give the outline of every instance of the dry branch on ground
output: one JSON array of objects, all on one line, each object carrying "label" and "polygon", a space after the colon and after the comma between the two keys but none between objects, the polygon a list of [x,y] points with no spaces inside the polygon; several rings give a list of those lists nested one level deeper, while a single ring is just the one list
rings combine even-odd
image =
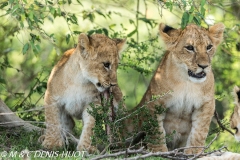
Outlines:
[{"label": "dry branch on ground", "polygon": [[29,123],[30,122],[25,121],[20,118],[8,108],[8,107],[0,98],[0,126],[7,127],[22,127],[27,131],[31,131],[35,130],[37,131],[41,131],[42,129]]},{"label": "dry branch on ground", "polygon": [[[193,160],[197,158],[205,156],[210,155],[213,153],[221,152],[225,150],[227,148],[224,146],[216,150],[206,152],[214,141],[216,140],[219,135],[219,133],[218,133],[207,146],[188,147],[184,147],[176,149],[171,151],[165,152],[157,152],[153,153],[146,150],[142,147],[139,149],[135,150],[128,148],[124,151],[120,151],[115,153],[107,153],[103,155],[97,156],[91,160],[97,160],[109,158],[116,158],[120,156],[122,156],[121,158],[125,157],[126,160],[131,160],[142,159],[152,157],[159,157],[172,159],[177,160]],[[189,149],[190,148],[203,148],[203,150],[201,153],[197,154],[185,154],[184,151],[185,149]],[[129,155],[134,155],[130,157],[129,156]]]}]

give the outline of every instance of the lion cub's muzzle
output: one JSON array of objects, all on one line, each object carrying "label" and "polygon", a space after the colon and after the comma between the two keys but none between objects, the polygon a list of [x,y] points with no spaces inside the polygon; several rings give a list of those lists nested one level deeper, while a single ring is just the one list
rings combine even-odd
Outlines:
[{"label": "lion cub's muzzle", "polygon": [[96,85],[98,89],[100,92],[105,92],[103,91],[109,90],[109,88],[117,85],[117,83],[108,83],[106,82],[101,84],[99,81]]},{"label": "lion cub's muzzle", "polygon": [[188,75],[191,77],[199,79],[204,78],[206,77],[206,73],[204,69],[208,67],[208,65],[202,65],[198,64],[198,67],[201,68],[202,71],[195,73],[189,69],[188,70]]},{"label": "lion cub's muzzle", "polygon": [[188,75],[191,77],[199,79],[206,77],[206,74],[204,70],[202,70],[202,71],[198,73],[194,73],[193,71],[189,70],[188,71]]}]

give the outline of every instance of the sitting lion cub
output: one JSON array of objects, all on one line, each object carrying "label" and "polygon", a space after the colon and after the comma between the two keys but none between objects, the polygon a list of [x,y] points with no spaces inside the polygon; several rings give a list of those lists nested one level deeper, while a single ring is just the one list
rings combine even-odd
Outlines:
[{"label": "sitting lion cub", "polygon": [[[92,129],[95,124],[94,118],[86,111],[91,108],[89,104],[93,102],[96,104],[100,104],[99,92],[104,92],[111,86],[117,87],[117,70],[119,59],[119,54],[126,40],[116,39],[111,39],[105,36],[106,35],[97,34],[90,36],[84,34],[80,34],[77,47],[66,52],[65,53],[60,61],[54,67],[49,78],[44,100],[45,102],[45,111],[46,131],[42,138],[43,140],[42,144],[45,148],[52,149],[56,147],[62,147],[65,143],[66,134],[70,132],[73,129],[74,125],[73,117],[83,120],[83,127],[79,142],[78,143],[77,150],[85,150],[91,152],[95,151],[91,144]],[[116,91],[115,99],[119,100],[122,99],[116,96],[122,96],[118,87]]]},{"label": "sitting lion cub", "polygon": [[235,86],[233,90],[233,92],[235,100],[235,105],[233,114],[231,116],[230,121],[230,125],[233,130],[234,128],[236,132],[235,133],[235,137],[236,141],[240,142],[240,88],[236,86]]},{"label": "sitting lion cub", "polygon": [[[145,105],[153,115],[156,110],[156,106],[162,106],[163,108],[167,108],[166,112],[157,115],[157,119],[159,127],[158,130],[161,134],[154,138],[152,138],[157,144],[149,144],[148,146],[151,151],[166,151],[181,147],[203,146],[208,133],[211,120],[215,109],[214,86],[214,76],[211,67],[211,62],[217,47],[222,40],[224,28],[224,24],[218,23],[206,29],[193,24],[188,25],[185,29],[176,29],[160,23],[159,29],[160,35],[167,47],[167,50],[162,60],[150,82],[148,88],[136,109]],[[128,119],[126,123],[128,132],[131,133],[134,129],[134,125],[130,125],[132,120]],[[186,149],[185,152],[190,154],[194,153],[198,153],[203,149],[199,148],[195,149]],[[165,136],[173,133],[174,131],[173,140],[166,144]],[[166,93],[170,93],[156,100],[152,102],[152,96],[161,95]],[[141,119],[139,123],[141,126],[149,118],[138,115]]]}]

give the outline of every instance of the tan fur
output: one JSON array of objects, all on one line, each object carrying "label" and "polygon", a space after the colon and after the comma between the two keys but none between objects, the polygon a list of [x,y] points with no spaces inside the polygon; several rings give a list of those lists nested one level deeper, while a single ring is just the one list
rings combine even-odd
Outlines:
[{"label": "tan fur", "polygon": [[[153,102],[147,104],[147,108],[153,113],[155,110],[155,106],[163,105],[161,106],[168,109],[166,112],[157,116],[157,120],[159,125],[159,131],[164,134],[159,135],[164,141],[157,144],[149,144],[148,147],[153,151],[165,151],[180,147],[199,146],[203,146],[208,132],[210,123],[215,109],[214,88],[214,77],[211,68],[211,62],[217,46],[221,42],[223,35],[224,25],[220,23],[210,27],[209,29],[202,28],[193,24],[189,25],[183,30],[170,28],[163,24],[160,24],[159,30],[161,37],[164,41],[167,47],[167,50],[150,83],[149,86],[140,103],[135,110],[150,101],[153,95],[162,95],[170,91],[171,93],[166,95],[162,98],[158,99]],[[188,76],[188,70],[191,70],[194,74],[204,72],[206,73],[206,77],[201,77],[198,79]],[[165,136],[170,134],[175,130],[176,132],[172,141],[166,145]],[[126,121],[128,132],[132,132],[134,128],[130,125],[133,118]],[[199,153],[202,149],[186,149],[185,153]],[[143,121],[147,121],[147,117],[141,117],[140,115],[142,121],[138,123],[141,125]],[[194,48],[194,52],[186,48],[186,47],[192,45]],[[203,70],[200,66],[206,67]],[[212,47],[207,48],[210,44]]]},{"label": "tan fur", "polygon": [[235,86],[233,90],[234,97],[235,101],[234,103],[235,105],[233,114],[231,116],[230,121],[230,125],[233,130],[234,128],[236,132],[235,133],[235,138],[239,143],[240,141],[240,99],[238,97],[237,93],[240,92],[240,88],[236,86]]},{"label": "tan fur", "polygon": [[[119,59],[119,53],[125,42],[125,40],[117,39],[111,39],[105,36],[106,35],[97,34],[90,36],[81,33],[78,40],[78,45],[75,49],[67,50],[60,61],[54,67],[49,78],[47,88],[44,99],[45,103],[45,110],[46,132],[41,138],[43,140],[42,145],[46,148],[51,149],[64,146],[66,135],[71,132],[74,126],[73,117],[83,120],[83,127],[81,136],[76,150],[86,150],[90,152],[96,151],[91,145],[92,128],[95,126],[95,119],[86,111],[92,107],[88,104],[94,102],[95,106],[100,104],[99,93],[106,91],[109,87],[114,85],[111,89],[115,98],[115,106],[121,100],[122,94],[117,85],[117,70]],[[109,67],[106,67],[106,63],[110,63]]]},{"label": "tan fur", "polygon": [[218,153],[213,153],[212,155],[201,157],[203,158],[198,158],[198,160],[239,160],[240,158],[240,154],[231,152],[216,152]]}]

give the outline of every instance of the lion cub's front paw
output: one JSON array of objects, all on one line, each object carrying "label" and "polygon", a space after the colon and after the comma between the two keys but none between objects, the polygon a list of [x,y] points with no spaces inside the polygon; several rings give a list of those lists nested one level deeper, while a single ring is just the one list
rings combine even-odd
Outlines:
[{"label": "lion cub's front paw", "polygon": [[91,154],[98,153],[99,152],[97,148],[94,146],[89,146],[87,147],[83,145],[78,145],[77,148],[78,151],[86,151]]},{"label": "lion cub's front paw", "polygon": [[151,152],[167,152],[168,150],[167,146],[165,144],[157,145],[152,144],[148,144],[147,147]]},{"label": "lion cub's front paw", "polygon": [[42,136],[38,139],[40,140],[44,140],[42,142],[42,146],[47,149],[52,149],[59,148],[63,147],[64,143],[62,139],[61,138],[53,137]]}]

